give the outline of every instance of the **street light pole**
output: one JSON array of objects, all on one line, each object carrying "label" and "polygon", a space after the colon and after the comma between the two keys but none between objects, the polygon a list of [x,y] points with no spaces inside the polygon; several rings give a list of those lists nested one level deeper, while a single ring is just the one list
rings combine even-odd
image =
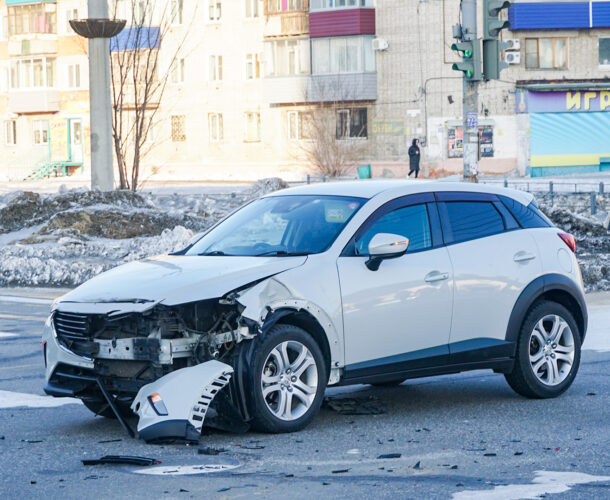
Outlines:
[{"label": "street light pole", "polygon": [[[114,190],[111,99],[110,88],[110,63],[109,38],[89,38],[90,123],[91,131],[91,189],[98,189],[104,191]],[[88,19],[108,19],[108,5],[107,0],[88,0]]]}]

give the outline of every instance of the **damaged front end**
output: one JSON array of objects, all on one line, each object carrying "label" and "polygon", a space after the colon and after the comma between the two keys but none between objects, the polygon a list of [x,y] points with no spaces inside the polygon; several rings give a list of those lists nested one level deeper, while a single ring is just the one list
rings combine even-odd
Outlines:
[{"label": "damaged front end", "polygon": [[[203,422],[225,429],[247,429],[247,410],[242,391],[231,380],[239,355],[238,344],[253,338],[259,332],[257,324],[241,316],[244,307],[232,298],[204,300],[187,304],[168,306],[158,303],[141,304],[94,303],[90,304],[60,303],[47,323],[43,340],[47,370],[46,392],[51,395],[78,397],[93,412],[107,416],[116,416],[124,427],[131,433],[126,417],[132,411],[139,416],[138,435],[147,441],[170,439],[198,440]],[[215,397],[227,385],[220,397]]]}]

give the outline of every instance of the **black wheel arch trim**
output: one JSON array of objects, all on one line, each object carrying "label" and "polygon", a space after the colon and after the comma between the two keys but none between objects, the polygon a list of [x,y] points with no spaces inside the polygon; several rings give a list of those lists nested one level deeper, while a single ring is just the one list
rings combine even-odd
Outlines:
[{"label": "black wheel arch trim", "polygon": [[576,282],[564,275],[553,273],[539,276],[522,291],[513,308],[508,324],[506,334],[506,340],[513,343],[516,346],[521,326],[528,312],[533,304],[539,299],[545,295],[555,291],[568,294],[578,307],[578,311],[570,311],[574,314],[580,330],[581,342],[584,341],[587,329],[588,317],[587,309],[584,295],[580,287]]}]

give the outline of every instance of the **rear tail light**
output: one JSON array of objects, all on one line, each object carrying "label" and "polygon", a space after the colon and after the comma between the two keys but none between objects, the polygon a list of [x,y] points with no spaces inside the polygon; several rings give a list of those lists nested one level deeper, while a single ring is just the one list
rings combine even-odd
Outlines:
[{"label": "rear tail light", "polygon": [[571,234],[567,233],[559,233],[558,235],[571,250],[573,252],[575,252],[576,248],[576,241],[575,237]]}]

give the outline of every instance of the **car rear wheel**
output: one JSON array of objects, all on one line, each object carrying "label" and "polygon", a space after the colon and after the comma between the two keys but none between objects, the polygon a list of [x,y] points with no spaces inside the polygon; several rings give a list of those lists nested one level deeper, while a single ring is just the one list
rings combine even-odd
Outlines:
[{"label": "car rear wheel", "polygon": [[529,398],[549,398],[558,396],[568,389],[575,377],[579,368],[581,349],[580,332],[572,314],[561,304],[546,301],[538,304],[529,312],[522,325],[518,341],[514,371],[505,376],[510,386],[518,393]]},{"label": "car rear wheel", "polygon": [[263,337],[261,345],[251,351],[253,358],[250,363],[251,369],[249,387],[253,405],[253,427],[260,431],[277,433],[298,431],[307,426],[319,411],[328,379],[326,365],[321,350],[313,338],[303,329],[290,325],[276,325]]}]

